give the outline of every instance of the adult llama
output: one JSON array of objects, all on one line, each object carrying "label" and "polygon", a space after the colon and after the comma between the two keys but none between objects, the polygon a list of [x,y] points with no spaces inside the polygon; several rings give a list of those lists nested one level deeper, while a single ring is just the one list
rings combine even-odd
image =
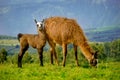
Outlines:
[{"label": "adult llama", "polygon": [[76,64],[79,66],[77,54],[77,47],[79,46],[83,54],[89,62],[91,66],[96,66],[97,64],[97,52],[96,52],[92,49],[88,43],[88,41],[83,31],[76,21],[74,19],[70,19],[63,17],[52,17],[48,18],[43,21],[45,33],[46,33],[47,40],[50,46],[51,58],[51,64],[53,64],[53,57],[54,55],[57,65],[58,63],[58,61],[55,49],[57,43],[58,44],[62,46],[63,56],[63,60],[62,65],[65,66],[66,59],[67,53],[67,45],[70,43],[72,43],[74,47],[75,56]]}]

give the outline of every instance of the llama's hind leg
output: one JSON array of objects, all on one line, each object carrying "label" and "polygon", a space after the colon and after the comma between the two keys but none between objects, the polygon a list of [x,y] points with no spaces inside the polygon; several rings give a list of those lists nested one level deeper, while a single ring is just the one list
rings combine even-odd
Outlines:
[{"label": "llama's hind leg", "polygon": [[53,48],[51,46],[50,51],[50,52],[51,64],[53,64]]},{"label": "llama's hind leg", "polygon": [[75,58],[77,66],[79,66],[77,54],[77,46],[75,45],[73,45],[74,47]]},{"label": "llama's hind leg", "polygon": [[24,47],[26,48],[20,48],[20,51],[18,55],[18,67],[22,67],[22,59],[25,52],[28,48],[28,46]]},{"label": "llama's hind leg", "polygon": [[38,49],[37,49],[39,54],[40,64],[40,66],[43,66],[43,47],[42,47]]}]

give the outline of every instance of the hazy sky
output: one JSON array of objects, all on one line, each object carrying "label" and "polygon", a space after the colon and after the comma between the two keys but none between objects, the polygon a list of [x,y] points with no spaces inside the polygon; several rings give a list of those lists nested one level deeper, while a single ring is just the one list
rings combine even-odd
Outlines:
[{"label": "hazy sky", "polygon": [[0,35],[10,35],[15,36],[19,33],[37,33],[36,28],[34,21],[35,18],[40,21],[45,18],[47,18],[53,16],[61,16],[65,17],[72,18],[76,19],[77,21],[81,26],[84,30],[87,29],[102,27],[107,26],[120,26],[120,0],[0,0]]}]

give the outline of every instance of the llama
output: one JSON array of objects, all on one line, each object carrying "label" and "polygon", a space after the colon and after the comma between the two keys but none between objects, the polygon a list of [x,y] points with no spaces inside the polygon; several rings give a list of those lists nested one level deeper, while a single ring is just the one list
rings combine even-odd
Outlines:
[{"label": "llama", "polygon": [[51,48],[50,47],[51,59],[51,64],[53,64],[53,57],[54,55],[57,65],[58,63],[57,57],[55,49],[56,44],[58,44],[62,46],[63,56],[63,58],[62,65],[65,66],[66,59],[67,53],[67,45],[70,43],[72,43],[74,47],[75,57],[76,62],[77,66],[79,66],[77,54],[77,47],[79,46],[83,54],[89,62],[91,66],[95,66],[96,68],[97,62],[97,52],[96,52],[92,49],[88,43],[88,41],[82,29],[81,28],[74,19],[70,19],[62,17],[52,17],[48,18],[43,21],[45,33],[46,33],[47,40]]},{"label": "llama", "polygon": [[43,27],[42,22],[37,23],[36,19],[35,22],[37,24],[37,28],[38,34],[23,34],[19,33],[18,35],[18,39],[20,43],[20,51],[18,55],[18,67],[22,67],[22,58],[24,54],[27,50],[29,47],[29,46],[33,46],[31,47],[36,48],[39,54],[39,58],[41,63],[40,64],[42,67],[43,65],[43,49],[46,43],[46,39],[44,31],[42,25]]}]

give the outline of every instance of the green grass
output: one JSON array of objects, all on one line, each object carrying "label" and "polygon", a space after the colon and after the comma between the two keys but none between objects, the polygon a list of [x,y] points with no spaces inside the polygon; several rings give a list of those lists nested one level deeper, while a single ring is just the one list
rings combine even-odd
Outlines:
[{"label": "green grass", "polygon": [[[100,63],[98,64],[98,68],[93,68],[89,67],[88,62],[83,56],[80,51],[81,50],[78,50],[79,62],[82,65],[79,67],[78,68],[75,64],[74,53],[73,49],[68,49],[68,53],[66,63],[66,67],[62,67],[61,64],[58,66],[55,64],[56,65],[52,65],[48,62],[50,62],[50,58],[49,51],[44,52],[44,59],[43,57],[44,62],[44,66],[42,67],[39,66],[39,61],[37,52],[36,54],[28,54],[32,57],[33,63],[30,64],[30,61],[29,63],[25,63],[26,57],[28,57],[24,55],[23,60],[23,68],[18,68],[16,62],[17,62],[17,58],[18,54],[14,54],[12,57],[11,55],[7,57],[8,60],[9,61],[3,64],[0,64],[0,80],[120,80],[120,62],[111,62],[109,61],[115,61],[116,57],[113,58],[113,60],[112,59],[111,57],[108,57],[106,62],[106,59],[99,59]],[[14,45],[18,44],[18,41],[16,40],[14,41],[0,40],[0,44],[7,45]],[[58,50],[56,50],[58,54],[56,55],[60,56],[58,58],[59,62],[63,62],[62,61],[62,53],[60,48],[55,48]],[[116,52],[119,53],[119,52],[120,51]],[[13,63],[15,64],[12,64]]]},{"label": "green grass", "polygon": [[57,66],[58,65],[53,65],[46,63],[45,64],[43,67],[40,67],[39,64],[34,63],[30,64],[23,64],[23,68],[19,68],[18,69],[17,64],[7,64],[9,63],[4,64],[0,64],[0,80],[120,80],[120,65],[119,67],[120,62],[111,62],[109,63],[99,63],[98,68],[85,67],[83,66],[78,67],[72,64],[66,64],[66,67],[62,67],[61,65]]}]

